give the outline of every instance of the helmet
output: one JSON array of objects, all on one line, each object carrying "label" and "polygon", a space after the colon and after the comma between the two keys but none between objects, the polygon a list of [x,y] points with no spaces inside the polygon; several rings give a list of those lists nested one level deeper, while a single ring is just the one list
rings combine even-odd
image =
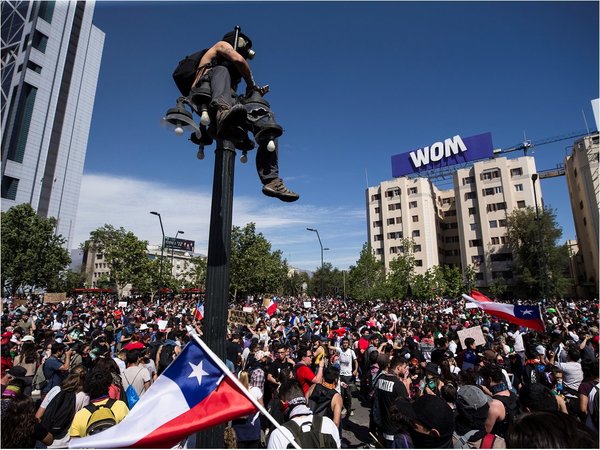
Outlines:
[{"label": "helmet", "polygon": [[[251,39],[241,32],[238,33],[237,51],[246,59],[252,59],[256,53],[252,49],[252,43]],[[236,46],[234,42],[236,33],[234,30],[225,34],[222,39],[223,41],[227,42],[235,48]]]}]

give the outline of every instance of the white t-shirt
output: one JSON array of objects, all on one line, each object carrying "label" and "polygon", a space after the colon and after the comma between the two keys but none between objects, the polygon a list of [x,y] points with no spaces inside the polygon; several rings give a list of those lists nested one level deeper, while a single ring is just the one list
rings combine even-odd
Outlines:
[{"label": "white t-shirt", "polygon": [[144,365],[134,365],[136,366],[131,366],[126,369],[121,376],[122,384],[123,387],[126,391],[130,384],[133,385],[136,392],[140,397],[145,391],[144,387],[145,383],[151,380],[150,374]]},{"label": "white t-shirt", "polygon": [[[272,431],[271,435],[270,435],[267,447],[269,449],[286,449],[290,442],[293,438],[293,434],[285,427],[282,426]],[[328,434],[332,435],[337,445],[337,448],[341,448],[341,443],[338,429],[333,421],[327,417],[323,417],[321,432],[323,434]],[[300,425],[307,422],[312,421],[312,415],[304,415],[291,418]]]},{"label": "white t-shirt", "polygon": [[353,363],[357,358],[355,352],[350,348],[344,351],[339,347],[337,347],[336,350],[339,356],[340,368],[340,376],[352,376],[353,368]]}]

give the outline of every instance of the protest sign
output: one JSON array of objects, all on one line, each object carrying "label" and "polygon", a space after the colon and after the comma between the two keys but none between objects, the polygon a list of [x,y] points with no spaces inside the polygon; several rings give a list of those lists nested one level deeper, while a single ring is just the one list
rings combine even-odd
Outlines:
[{"label": "protest sign", "polygon": [[162,331],[166,330],[168,321],[166,320],[159,320],[157,323],[160,331]]},{"label": "protest sign", "polygon": [[118,303],[118,307],[122,308],[127,307],[128,303],[125,301],[119,301]]},{"label": "protest sign", "polygon": [[228,312],[228,323],[233,324],[248,325],[253,326],[255,322],[255,316],[253,312],[252,313],[238,310],[230,309]]},{"label": "protest sign", "polygon": [[243,307],[243,311],[245,312],[252,313],[254,312],[254,308],[252,307]]},{"label": "protest sign", "polygon": [[453,314],[453,308],[451,307],[449,307],[445,309],[441,312],[444,314]]},{"label": "protest sign", "polygon": [[303,304],[304,308],[311,308],[312,306],[312,302],[310,301],[304,301]]},{"label": "protest sign", "polygon": [[479,307],[479,305],[477,303],[471,302],[469,302],[465,304],[465,308],[468,309],[480,308]]},{"label": "protest sign", "polygon": [[44,295],[44,303],[59,303],[63,301],[66,301],[66,293],[47,293],[45,294]]},{"label": "protest sign", "polygon": [[473,327],[457,331],[458,336],[461,344],[463,348],[466,348],[464,342],[466,338],[470,337],[475,340],[475,345],[484,345],[486,342],[482,330],[480,326]]}]

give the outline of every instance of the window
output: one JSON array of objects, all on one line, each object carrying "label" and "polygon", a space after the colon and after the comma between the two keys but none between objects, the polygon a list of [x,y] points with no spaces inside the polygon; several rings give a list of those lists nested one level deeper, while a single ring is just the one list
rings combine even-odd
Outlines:
[{"label": "window", "polygon": [[474,176],[467,176],[469,177],[464,177],[462,180],[462,185],[471,184],[475,182],[475,180]]},{"label": "window", "polygon": [[580,209],[581,211],[584,207],[583,201],[580,201],[579,204]]},{"label": "window", "polygon": [[19,182],[19,179],[4,175],[2,178],[1,187],[1,197],[5,199],[11,200],[15,200]]},{"label": "window", "polygon": [[397,224],[401,224],[402,223],[402,219],[401,216],[397,216],[399,217],[396,217],[396,222]]},{"label": "window", "polygon": [[374,234],[373,240],[376,241],[382,241],[383,239],[383,235],[379,234],[375,235]]},{"label": "window", "polygon": [[373,194],[371,197],[371,201],[376,201],[381,199],[381,198],[380,194]]},{"label": "window", "polygon": [[444,205],[447,204],[451,204],[453,200],[453,198],[451,197],[447,198],[442,199],[441,203]]},{"label": "window", "polygon": [[480,272],[475,274],[476,280],[480,281],[484,279],[484,274]]},{"label": "window", "polygon": [[495,194],[502,193],[503,191],[503,190],[502,186],[498,186],[494,187],[494,192]]},{"label": "window", "polygon": [[413,230],[412,233],[412,237],[420,237],[420,230]]},{"label": "window", "polygon": [[421,245],[418,244],[413,246],[413,252],[420,252],[421,250]]},{"label": "window", "polygon": [[376,255],[382,255],[383,253],[383,249],[379,248],[378,247],[375,251]]},{"label": "window", "polygon": [[447,236],[445,239],[445,243],[458,243],[459,241],[459,236]]},{"label": "window", "polygon": [[497,253],[491,255],[491,261],[494,262],[512,261],[512,254],[510,253]]},{"label": "window", "polygon": [[96,256],[96,259],[101,260],[99,259],[103,259],[103,255],[102,253],[98,253]]},{"label": "window", "polygon": [[477,228],[477,224],[475,223],[471,223],[470,226],[470,230],[475,231]]},{"label": "window", "polygon": [[465,200],[473,199],[477,198],[477,196],[476,192],[472,191],[473,192],[466,192],[464,195]]},{"label": "window", "polygon": [[491,212],[501,210],[505,210],[506,208],[506,202],[501,202],[493,204],[488,204],[487,207],[487,212]]},{"label": "window", "polygon": [[394,225],[395,223],[395,218],[388,218],[387,221],[387,225]]},{"label": "window", "polygon": [[417,206],[417,201],[413,201],[409,203],[409,208],[416,208]]},{"label": "window", "polygon": [[380,207],[376,207],[374,210],[375,214],[379,214],[380,212]]},{"label": "window", "polygon": [[423,265],[423,264],[422,260],[415,260],[415,266],[418,267],[422,267]]},{"label": "window", "polygon": [[526,207],[526,205],[524,200],[520,200],[518,201],[517,202],[517,207],[521,209]]},{"label": "window", "polygon": [[468,214],[471,215],[475,215],[477,211],[476,207],[470,207],[468,210]]},{"label": "window", "polygon": [[523,190],[523,184],[517,184],[513,187],[515,187],[515,191],[520,192],[524,191]]},{"label": "window", "polygon": [[505,236],[501,236],[500,239],[501,244],[504,244],[502,245],[506,244],[506,238]]},{"label": "window", "polygon": [[416,187],[412,187],[414,188],[409,188],[408,191],[409,194],[417,194],[418,191]]},{"label": "window", "polygon": [[48,37],[46,36],[38,30],[35,30],[33,37],[32,46],[36,49],[40,51],[41,53],[45,53],[46,48],[48,40]]},{"label": "window", "polygon": [[489,195],[493,195],[494,191],[493,188],[484,188],[486,189],[482,189],[482,195],[485,196]]},{"label": "window", "polygon": [[42,69],[42,67],[30,60],[27,64],[27,68],[37,73],[41,73]]},{"label": "window", "polygon": [[506,227],[507,223],[507,220],[505,219],[499,219],[498,221],[498,225],[501,227]]},{"label": "window", "polygon": [[520,176],[524,173],[523,172],[522,168],[514,168],[510,170],[511,177]]},{"label": "window", "polygon": [[500,244],[500,240],[499,237],[492,237],[491,240],[491,244],[494,245],[498,245]]},{"label": "window", "polygon": [[482,173],[481,175],[481,179],[484,180],[490,180],[501,177],[500,176],[500,172],[498,169],[494,169]]},{"label": "window", "polygon": [[451,217],[456,216],[457,213],[456,210],[453,209],[453,210],[446,211],[443,213],[444,217]]},{"label": "window", "polygon": [[33,113],[33,109],[37,92],[37,88],[32,86],[27,83],[24,83],[21,97],[18,102],[13,132],[8,147],[8,153],[7,158],[12,161],[22,163],[29,133],[29,129]]},{"label": "window", "polygon": [[40,4],[39,12],[38,13],[38,17],[50,24],[52,20],[53,13],[55,4],[55,1],[41,1]]},{"label": "window", "polygon": [[418,222],[419,220],[419,219],[418,215],[413,215],[412,218],[412,222]]},{"label": "window", "polygon": [[382,225],[382,221],[380,220],[376,221],[373,222],[373,227],[381,227]]},{"label": "window", "polygon": [[498,224],[499,223],[495,220],[491,220],[490,222],[489,220],[489,227],[492,228],[497,228]]},{"label": "window", "polygon": [[482,242],[481,239],[474,239],[469,241],[469,246],[472,247],[478,247],[482,246]]}]

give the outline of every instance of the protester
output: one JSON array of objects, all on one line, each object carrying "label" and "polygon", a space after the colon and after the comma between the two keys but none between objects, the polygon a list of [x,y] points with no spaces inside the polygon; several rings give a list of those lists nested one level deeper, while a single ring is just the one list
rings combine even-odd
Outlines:
[{"label": "protester", "polygon": [[46,445],[52,444],[54,438],[45,427],[36,420],[33,400],[29,396],[22,394],[18,394],[8,405],[5,412],[2,416],[1,423],[2,430],[0,442],[2,448],[25,448],[29,449],[34,448],[36,441],[40,441]]}]

